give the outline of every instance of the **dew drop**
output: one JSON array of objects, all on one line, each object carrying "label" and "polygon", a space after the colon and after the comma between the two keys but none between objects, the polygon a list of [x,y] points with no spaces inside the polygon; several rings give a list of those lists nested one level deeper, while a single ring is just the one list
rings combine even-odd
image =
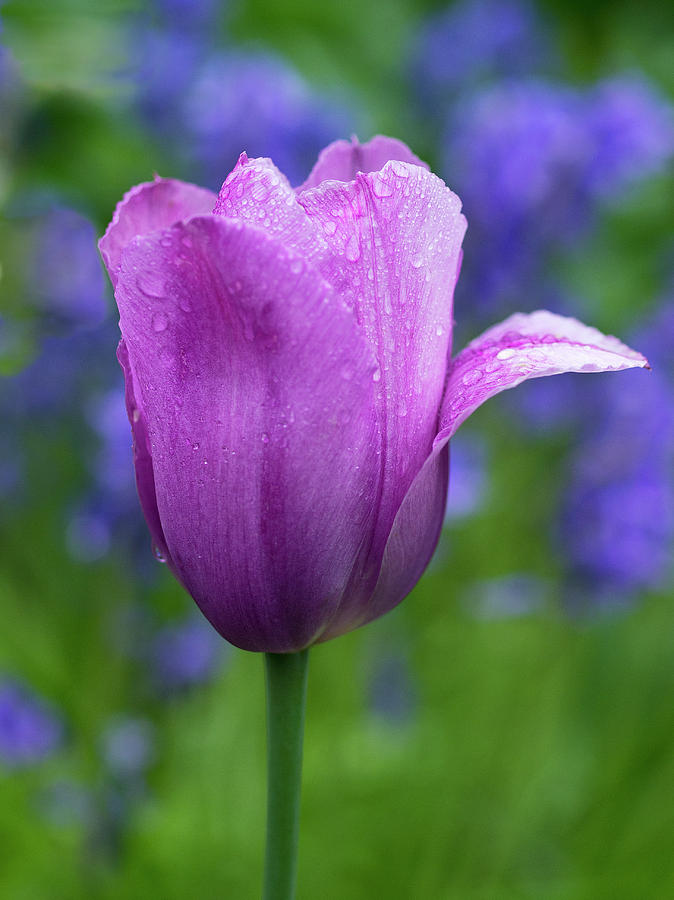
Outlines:
[{"label": "dew drop", "polygon": [[179,308],[185,312],[192,312],[192,305],[189,299],[184,297],[179,300]]},{"label": "dew drop", "polygon": [[392,160],[390,163],[390,167],[396,176],[407,179],[409,176],[409,171],[406,165],[402,161],[396,160]]},{"label": "dew drop", "polygon": [[153,299],[162,299],[165,295],[165,282],[163,276],[156,272],[150,271],[138,275],[136,281],[138,289],[145,295]]},{"label": "dew drop", "polygon": [[324,225],[324,230],[328,235],[332,235],[336,232],[337,228],[337,223],[333,221],[327,221]]},{"label": "dew drop", "polygon": [[393,192],[393,187],[389,180],[383,177],[381,173],[375,173],[372,178],[372,183],[373,193],[380,198],[384,198],[392,196]]},{"label": "dew drop", "polygon": [[423,265],[424,259],[424,255],[420,252],[413,255],[410,262],[411,262],[412,267],[418,269]]},{"label": "dew drop", "polygon": [[193,441],[192,446],[193,451],[197,451],[199,449],[200,445],[198,442],[194,442]]},{"label": "dew drop", "polygon": [[158,562],[162,563],[166,563],[167,560],[165,554],[157,544],[153,542],[152,547],[152,551],[155,558]]},{"label": "dew drop", "polygon": [[496,358],[499,360],[506,360],[510,359],[516,355],[516,351],[511,348],[504,348],[498,352]]},{"label": "dew drop", "polygon": [[270,439],[269,434],[265,432],[263,432],[261,438],[263,444],[268,444]]},{"label": "dew drop", "polygon": [[160,333],[165,331],[168,326],[168,318],[166,314],[160,312],[154,314],[152,318],[152,327],[155,333]]},{"label": "dew drop", "polygon": [[360,248],[358,239],[356,235],[352,235],[347,242],[345,250],[345,256],[349,261],[354,262],[360,258]]},{"label": "dew drop", "polygon": [[465,373],[462,378],[463,384],[467,386],[475,384],[480,381],[483,377],[483,372],[479,369],[472,369]]},{"label": "dew drop", "polygon": [[292,273],[297,275],[301,273],[304,267],[304,263],[302,259],[296,258],[291,261],[290,265],[290,269]]},{"label": "dew drop", "polygon": [[372,380],[375,382],[379,382],[381,378],[381,369],[378,367],[374,372],[372,376]]}]

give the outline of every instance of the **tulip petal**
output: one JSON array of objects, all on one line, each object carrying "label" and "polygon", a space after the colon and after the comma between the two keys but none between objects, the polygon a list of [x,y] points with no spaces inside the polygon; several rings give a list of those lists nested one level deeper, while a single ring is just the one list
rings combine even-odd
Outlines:
[{"label": "tulip petal", "polygon": [[445,383],[452,328],[452,299],[460,261],[460,248],[465,228],[459,200],[435,175],[416,165],[395,161],[387,163],[381,171],[359,176],[350,184],[330,181],[299,195],[298,200],[324,235],[330,250],[315,261],[325,278],[354,309],[359,322],[378,360],[376,411],[384,449],[381,461],[383,476],[377,503],[377,521],[370,550],[375,580],[394,519],[410,485],[429,455],[437,430],[437,419]]},{"label": "tulip petal", "polygon": [[307,180],[297,189],[298,193],[314,188],[324,181],[333,180],[344,182],[354,181],[359,172],[368,173],[380,170],[389,160],[398,160],[428,169],[427,164],[422,161],[402,142],[394,138],[378,135],[363,145],[354,137],[351,141],[341,140],[335,141],[322,150]]},{"label": "tulip petal", "polygon": [[327,249],[326,241],[297,201],[295,192],[284,174],[274,166],[271,160],[266,158],[249,158],[243,152],[236,165],[223,184],[213,211],[217,215],[241,219],[283,239],[284,243],[309,259]]},{"label": "tulip petal", "polygon": [[99,243],[99,248],[114,287],[123,249],[137,236],[166,228],[179,221],[194,216],[212,212],[217,197],[212,192],[192,184],[173,179],[162,179],[157,176],[154,181],[140,184],[132,188],[117,205],[111,222]]},{"label": "tulip petal", "polygon": [[169,553],[158,512],[150,443],[146,422],[137,402],[133,374],[126,345],[123,338],[118,345],[117,358],[124,373],[126,406],[133,437],[133,454],[136,483],[140,504],[152,539],[153,549],[157,558],[166,561],[175,574],[179,577]]},{"label": "tulip petal", "polygon": [[[134,240],[123,252],[116,294],[120,311],[120,323],[133,377],[134,398],[150,438],[156,504],[168,551],[183,584],[221,635],[246,650],[295,651],[315,641],[337,609],[371,528],[379,477],[377,424],[373,414],[376,361],[352,314],[315,269],[264,231],[219,216],[195,217],[168,230]],[[163,297],[149,297],[138,284],[149,271],[163,280]]]},{"label": "tulip petal", "polygon": [[362,596],[354,584],[352,594],[347,594],[338,614],[320,637],[320,642],[338,636],[376,619],[397,606],[412,590],[425,570],[435,550],[443,526],[447,497],[449,471],[448,460],[449,447],[445,445],[439,452],[432,452],[415,478],[398,510],[386,543],[375,587],[369,596]]},{"label": "tulip petal", "polygon": [[631,349],[612,336],[608,336],[572,318],[562,317],[543,310],[528,314],[516,314],[488,330],[468,345],[453,361],[450,368],[441,414],[439,431],[434,444],[435,448],[443,446],[472,412],[489,398],[528,379],[568,372],[594,372],[615,371],[635,367],[648,367],[648,362],[641,354]]}]

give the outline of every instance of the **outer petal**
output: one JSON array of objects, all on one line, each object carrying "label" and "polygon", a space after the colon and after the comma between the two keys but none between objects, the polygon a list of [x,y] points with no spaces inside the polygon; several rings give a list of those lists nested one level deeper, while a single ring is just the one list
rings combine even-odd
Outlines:
[{"label": "outer petal", "polygon": [[[438,452],[432,452],[410,487],[397,513],[386,544],[375,587],[365,602],[345,603],[321,639],[326,640],[347,632],[376,619],[397,606],[412,590],[425,570],[437,545],[444,521],[449,475],[447,445]],[[353,591],[357,592],[358,586],[354,584]]]},{"label": "outer petal", "polygon": [[468,345],[452,362],[443,402],[439,431],[434,444],[435,448],[443,446],[471,413],[489,398],[528,379],[567,372],[598,372],[620,370],[635,367],[649,367],[645,357],[620,342],[617,338],[606,335],[572,318],[562,317],[543,310],[528,314],[516,314],[488,330]]},{"label": "outer petal", "polygon": [[155,553],[159,558],[168,563],[176,576],[180,577],[176,570],[167,547],[158,511],[150,442],[145,419],[136,400],[136,392],[133,373],[126,345],[122,338],[118,347],[117,356],[125,378],[125,386],[126,406],[133,437],[133,456],[137,489],[142,510],[150,532]]},{"label": "outer petal", "polygon": [[323,149],[307,180],[297,189],[298,193],[315,187],[327,180],[335,180],[345,182],[353,181],[358,173],[368,173],[380,170],[390,160],[397,160],[426,168],[427,164],[422,161],[402,142],[396,139],[380,135],[373,138],[368,142],[361,145],[355,136],[351,141],[341,140],[334,142]]},{"label": "outer petal", "polygon": [[460,258],[460,245],[466,227],[458,198],[435,176],[416,165],[394,161],[386,164],[380,172],[359,176],[351,184],[329,181],[297,198],[315,224],[323,231],[329,250],[316,262],[325,278],[351,303],[379,362],[376,404],[377,418],[382,436],[382,480],[377,501],[377,520],[369,553],[372,565],[365,567],[376,579],[394,518],[411,484],[432,449],[445,380],[452,327],[452,299]]},{"label": "outer petal", "polygon": [[[123,249],[134,237],[169,227],[174,223],[192,216],[211,213],[217,197],[210,191],[189,183],[156,177],[154,181],[140,184],[132,188],[117,205],[111,222],[98,244],[114,288]],[[151,278],[147,284],[148,292],[154,291]]]},{"label": "outer petal", "polygon": [[[337,609],[371,526],[378,476],[376,423],[372,414],[375,364],[352,314],[311,266],[261,231],[213,215],[194,218],[167,231],[137,239],[124,251],[116,292],[138,405],[150,439],[157,508],[166,544],[179,577],[211,622],[229,640],[248,650],[293,651],[313,642]],[[151,272],[163,280],[163,297],[152,300],[138,288],[138,276]]]}]

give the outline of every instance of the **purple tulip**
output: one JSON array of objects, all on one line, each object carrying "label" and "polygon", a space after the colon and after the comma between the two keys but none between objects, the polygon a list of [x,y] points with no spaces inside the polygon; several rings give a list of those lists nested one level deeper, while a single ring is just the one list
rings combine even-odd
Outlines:
[{"label": "purple tulip", "polygon": [[465,223],[458,198],[404,144],[378,136],[365,145],[340,141],[325,148],[306,182],[295,191],[270,160],[241,157],[217,196],[190,184],[160,179],[133,188],[120,203],[100,246],[115,289],[122,334],[119,356],[125,375],[139,497],[157,550],[218,631],[231,642],[250,651],[291,652],[342,634],[384,614],[407,596],[428,564],[441,531],[447,495],[449,439],[464,420],[488,398],[529,378],[569,371],[613,370],[648,365],[640,354],[578,321],[543,312],[513,316],[475,340],[451,362],[452,297],[459,270]]}]

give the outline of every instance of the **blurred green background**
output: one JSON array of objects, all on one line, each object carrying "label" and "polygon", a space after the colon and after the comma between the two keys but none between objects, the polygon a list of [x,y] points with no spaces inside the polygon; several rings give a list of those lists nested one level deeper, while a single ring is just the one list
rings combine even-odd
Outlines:
[{"label": "blurred green background", "polygon": [[672,278],[674,31],[665,4],[464,2],[451,5],[407,0],[347,0],[338,6],[291,0],[237,2],[33,0],[0,5],[0,710],[0,898],[257,897],[260,889],[264,827],[264,701],[261,657],[226,647],[192,612],[192,602],[154,559],[136,505],[115,349],[117,317],[94,248],[124,190],[158,172],[218,187],[242,150],[272,156],[295,184],[303,181],[319,148],[336,137],[387,133],[407,141],[463,198],[470,228],[456,314],[460,342],[513,310],[552,306],[628,339],[651,356],[655,372],[543,380],[480,409],[454,443],[448,521],[431,569],[401,607],[377,623],[311,651],[298,894],[299,898],[455,898],[459,900],[633,900],[674,897],[673,447]]}]

